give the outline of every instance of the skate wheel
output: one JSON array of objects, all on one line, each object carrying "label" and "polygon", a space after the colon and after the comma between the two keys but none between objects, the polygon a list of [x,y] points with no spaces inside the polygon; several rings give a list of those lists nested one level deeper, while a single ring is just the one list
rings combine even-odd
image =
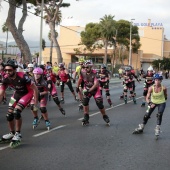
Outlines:
[{"label": "skate wheel", "polygon": [[110,123],[105,124],[110,127]]},{"label": "skate wheel", "polygon": [[18,142],[13,143],[15,142],[11,142],[10,144],[10,148],[14,148],[18,147],[21,143],[20,141],[16,141]]},{"label": "skate wheel", "polygon": [[159,136],[158,134],[157,136],[156,134],[155,139],[158,140]]},{"label": "skate wheel", "polygon": [[33,129],[34,131],[37,126],[35,125],[33,125]]},{"label": "skate wheel", "polygon": [[82,126],[88,126],[90,124],[88,123],[82,122]]}]

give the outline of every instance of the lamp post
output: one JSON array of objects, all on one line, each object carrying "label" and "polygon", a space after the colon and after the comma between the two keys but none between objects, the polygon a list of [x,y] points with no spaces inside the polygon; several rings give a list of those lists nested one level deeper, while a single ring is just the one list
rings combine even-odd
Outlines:
[{"label": "lamp post", "polygon": [[42,39],[43,25],[43,10],[44,4],[44,0],[42,0],[41,5],[41,17],[40,30],[40,41],[39,54],[39,66],[41,64],[42,60]]},{"label": "lamp post", "polygon": [[132,37],[132,21],[136,19],[131,19],[130,26],[130,41],[129,54],[129,65],[133,64],[131,63],[132,51],[132,43],[131,45]]}]

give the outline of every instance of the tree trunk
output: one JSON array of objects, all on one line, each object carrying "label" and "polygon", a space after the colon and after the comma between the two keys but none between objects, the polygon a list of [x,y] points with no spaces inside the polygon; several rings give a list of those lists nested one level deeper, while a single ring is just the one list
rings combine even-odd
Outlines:
[{"label": "tree trunk", "polygon": [[7,55],[7,51],[8,39],[8,31],[7,29],[7,33],[6,42],[6,53]]},{"label": "tree trunk", "polygon": [[108,41],[106,39],[104,45],[105,43],[105,53],[104,62],[107,66],[107,51]]},{"label": "tree trunk", "polygon": [[57,40],[55,28],[55,22],[50,22],[49,25],[51,34],[51,38],[55,47],[55,48],[57,55],[57,63],[62,63],[63,61],[63,59],[61,53],[60,47]]},{"label": "tree trunk", "polygon": [[52,64],[52,59],[53,47],[53,41],[51,40],[50,53],[50,61]]},{"label": "tree trunk", "polygon": [[[27,43],[24,38],[22,34],[23,30],[22,27],[25,21],[25,15],[27,15],[27,13],[23,12],[23,16],[20,21],[19,25],[19,29],[17,29],[15,22],[16,4],[15,4],[16,2],[12,0],[9,0],[9,7],[8,14],[6,22],[8,28],[12,34],[14,39],[15,39],[17,45],[23,55],[23,61],[27,61],[25,60],[31,61],[31,53]],[[23,6],[25,5],[26,1],[24,0],[23,1]],[[24,9],[23,11],[25,11]]]}]

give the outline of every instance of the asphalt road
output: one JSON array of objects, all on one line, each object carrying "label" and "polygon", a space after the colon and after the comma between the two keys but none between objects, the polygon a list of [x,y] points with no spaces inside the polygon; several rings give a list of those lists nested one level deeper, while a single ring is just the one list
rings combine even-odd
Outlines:
[{"label": "asphalt road", "polygon": [[[50,101],[47,108],[49,113],[49,118],[52,125],[50,131],[47,131],[43,119],[35,130],[32,129],[33,117],[29,109],[26,108],[22,114],[23,119],[22,134],[22,143],[18,148],[14,149],[9,148],[7,144],[0,144],[0,169],[4,170],[9,170],[13,169],[20,170],[32,170],[36,169],[47,170],[45,169],[51,170],[55,169],[62,170],[148,170],[152,169],[157,170],[161,169],[166,170],[170,170],[170,132],[169,128],[170,124],[170,99],[167,100],[167,106],[163,118],[161,129],[162,132],[159,139],[155,141],[154,130],[156,123],[156,118],[157,108],[149,120],[143,134],[139,135],[132,135],[133,130],[142,122],[142,119],[146,109],[140,107],[143,91],[143,83],[137,84],[136,88],[137,98],[137,103],[135,106],[129,99],[129,103],[125,105],[123,101],[119,100],[119,96],[122,92],[122,87],[119,82],[111,82],[110,86],[111,92],[110,92],[114,107],[110,108],[106,101],[105,95],[103,96],[106,110],[111,122],[111,127],[107,126],[97,108],[93,99],[91,99],[90,106],[90,122],[89,126],[84,127],[80,124],[83,117],[83,113],[78,111],[78,103],[73,98],[67,88],[65,91],[65,104],[62,104],[66,111],[67,117],[63,116],[55,105],[53,101]],[[5,116],[7,110],[7,105],[1,105],[0,108],[1,113],[0,116],[0,135],[9,133]],[[170,80],[164,80],[163,84],[167,86],[169,92]]]}]

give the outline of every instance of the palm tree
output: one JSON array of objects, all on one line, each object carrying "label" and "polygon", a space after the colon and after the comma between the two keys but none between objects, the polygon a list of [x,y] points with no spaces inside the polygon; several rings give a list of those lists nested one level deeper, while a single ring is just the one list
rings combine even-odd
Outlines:
[{"label": "palm tree", "polygon": [[[52,60],[53,46],[53,42],[51,38],[51,32],[49,32],[48,35],[49,40],[51,41],[50,48],[50,61],[52,64]],[[58,37],[58,32],[56,32],[56,37]]]},{"label": "palm tree", "polygon": [[116,31],[115,26],[115,20],[113,20],[114,16],[110,15],[105,15],[104,17],[100,19],[100,28],[101,38],[102,38],[104,43],[105,51],[104,63],[107,64],[107,49],[109,41],[111,41],[115,35]]},{"label": "palm tree", "polygon": [[[61,15],[60,8],[63,7],[68,7],[71,5],[68,3],[63,3],[63,0],[49,0],[51,1],[47,1],[44,5],[44,10],[46,14],[46,22],[49,26],[51,35],[51,38],[54,44],[57,55],[57,59],[58,61],[56,62],[61,63],[63,60],[61,52],[60,47],[57,40],[55,28],[57,23],[58,24],[59,24],[61,20]],[[42,4],[37,1],[36,0],[37,6],[38,7],[42,6],[40,5]],[[40,10],[38,10],[39,9],[41,8],[37,8],[37,11],[38,12],[40,12]]]},{"label": "palm tree", "polygon": [[[48,35],[49,40],[51,41],[50,50],[50,62],[52,62],[52,58],[53,44],[54,44],[52,36],[52,31],[51,29]],[[57,16],[56,15],[55,25],[57,25],[58,27],[58,25],[61,21],[62,15],[60,10],[59,9]],[[51,15],[51,17],[54,17],[56,9],[52,7],[53,8],[49,8],[48,10]],[[48,19],[50,18],[48,17],[50,16],[46,15],[44,17],[46,24],[50,25],[48,24],[50,23]],[[58,34],[55,30],[55,38],[57,42],[57,38]],[[58,45],[54,48],[57,48],[57,51],[60,51],[60,49],[59,45]],[[56,43],[58,44],[58,42]]]},{"label": "palm tree", "polygon": [[7,50],[8,38],[8,34],[9,30],[6,24],[6,21],[2,26],[2,32],[5,33],[6,32],[7,33],[6,42],[6,52],[5,52],[7,55]]}]

